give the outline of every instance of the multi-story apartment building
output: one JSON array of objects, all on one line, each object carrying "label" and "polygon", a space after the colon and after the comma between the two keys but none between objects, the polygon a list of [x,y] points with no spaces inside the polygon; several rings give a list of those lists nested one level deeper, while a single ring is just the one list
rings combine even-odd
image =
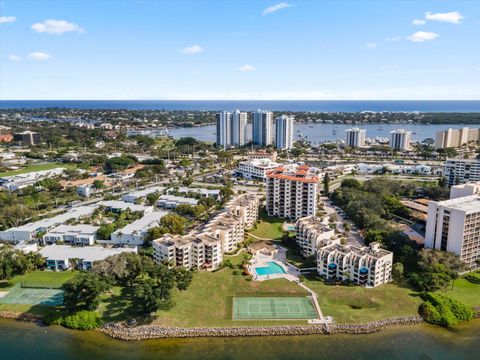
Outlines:
[{"label": "multi-story apartment building", "polygon": [[464,183],[466,184],[456,185],[452,186],[450,190],[450,199],[452,199],[473,195],[480,195],[480,181],[476,181],[478,182]]},{"label": "multi-story apartment building", "polygon": [[480,258],[480,196],[476,195],[462,197],[439,202],[431,201],[428,207],[428,214],[425,239],[425,247],[428,248],[438,249],[451,252],[459,255],[461,261],[465,262],[471,270],[479,267],[477,262]]},{"label": "multi-story apartment building", "polygon": [[28,131],[23,131],[25,132],[18,133],[14,133],[13,136],[13,141],[16,142],[20,143],[24,145],[32,145],[39,144],[41,141],[40,134],[36,132]]},{"label": "multi-story apartment building", "polygon": [[65,243],[70,244],[87,246],[91,246],[95,243],[96,237],[96,233],[99,228],[100,227],[83,224],[78,225],[61,225],[49,231],[44,235],[42,239],[44,244]]},{"label": "multi-story apartment building", "polygon": [[245,229],[248,229],[254,226],[257,219],[258,219],[259,199],[258,195],[250,194],[243,194],[231,200],[226,204],[225,209],[226,212],[234,215],[240,218],[242,224]]},{"label": "multi-story apartment building", "polygon": [[284,150],[292,148],[293,144],[294,122],[294,117],[292,116],[283,115],[276,118],[275,121],[275,148]]},{"label": "multi-story apartment building", "polygon": [[326,245],[328,241],[334,237],[335,231],[328,226],[328,222],[322,220],[314,215],[310,216],[297,219],[296,226],[296,242],[302,250],[302,253],[306,256],[308,256],[316,254],[318,249]]},{"label": "multi-story apartment building", "polygon": [[236,250],[239,243],[244,240],[244,230],[254,225],[258,215],[258,210],[259,200],[258,196],[251,194],[243,194],[231,200],[227,203],[223,212],[218,215],[206,225],[189,234],[184,236],[167,234],[153,241],[154,258],[157,263],[167,262],[172,266],[182,266],[189,269],[196,268],[214,269],[219,266],[223,258],[224,253],[232,252]]},{"label": "multi-story apartment building", "polygon": [[359,247],[351,245],[341,245],[339,240],[334,240],[330,244],[319,249],[317,253],[317,270],[319,274],[329,280],[336,279],[343,281],[348,280],[360,285],[374,287],[391,281],[393,256],[392,252],[381,249],[379,244],[374,242],[367,247]]},{"label": "multi-story apartment building", "polygon": [[446,179],[449,186],[467,183],[467,182],[471,182],[480,181],[480,160],[474,159],[447,159],[445,163],[444,172],[444,176]]},{"label": "multi-story apartment building", "polygon": [[154,253],[154,260],[159,263],[168,263],[172,266],[180,266],[189,269],[214,269],[218,267],[222,261],[223,257],[221,240],[214,237],[207,233],[203,234],[192,234],[185,236],[167,234],[152,242]]},{"label": "multi-story apartment building", "polygon": [[346,146],[353,147],[361,147],[365,146],[365,143],[366,131],[367,130],[356,127],[346,130],[346,137],[345,142]]},{"label": "multi-story apartment building", "polygon": [[252,139],[254,144],[263,147],[268,146],[273,144],[275,136],[274,122],[273,113],[270,111],[260,110],[260,109],[253,113],[252,132]]},{"label": "multi-story apartment building", "polygon": [[282,164],[274,162],[267,158],[260,159],[254,159],[246,161],[240,161],[237,167],[236,173],[246,179],[253,180],[265,180],[267,172],[281,166]]},{"label": "multi-story apartment building", "polygon": [[390,148],[394,150],[405,151],[411,150],[410,149],[411,135],[411,131],[407,131],[403,129],[399,129],[390,132],[391,136],[390,141]]},{"label": "multi-story apartment building", "polygon": [[247,141],[247,121],[248,117],[246,112],[241,112],[238,110],[231,112],[224,111],[216,115],[216,126],[217,146],[222,147],[225,149],[238,146],[243,146]]},{"label": "multi-story apartment building", "polygon": [[314,170],[308,166],[303,165],[291,165],[274,169],[266,174],[266,208],[269,215],[296,220],[303,217],[315,215],[317,202],[318,186],[319,179]]},{"label": "multi-story apartment building", "polygon": [[460,129],[449,129],[444,131],[440,131],[436,133],[435,146],[436,149],[443,149],[451,147],[455,148],[459,148],[471,142],[476,143],[480,141],[480,128],[472,129],[467,127]]}]

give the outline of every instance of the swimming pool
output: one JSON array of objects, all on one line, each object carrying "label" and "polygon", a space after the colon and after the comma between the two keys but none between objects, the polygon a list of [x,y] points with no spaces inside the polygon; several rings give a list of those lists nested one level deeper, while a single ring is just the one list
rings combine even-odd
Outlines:
[{"label": "swimming pool", "polygon": [[272,261],[267,263],[268,266],[255,268],[255,270],[258,276],[270,275],[275,274],[284,274],[286,273],[284,269],[279,265],[276,263]]},{"label": "swimming pool", "polygon": [[295,232],[296,230],[296,226],[289,225],[288,227],[287,225],[287,230],[290,231]]}]

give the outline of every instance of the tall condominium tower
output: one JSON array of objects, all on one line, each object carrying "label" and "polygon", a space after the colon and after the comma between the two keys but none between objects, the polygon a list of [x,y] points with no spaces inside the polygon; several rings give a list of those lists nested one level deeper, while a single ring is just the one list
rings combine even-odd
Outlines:
[{"label": "tall condominium tower", "polygon": [[288,149],[292,148],[293,144],[294,122],[294,117],[292,116],[283,115],[276,118],[275,121],[276,128],[275,135],[275,147],[278,149]]},{"label": "tall condominium tower", "polygon": [[346,130],[346,145],[352,147],[361,147],[365,145],[366,130],[365,129],[361,129],[357,127],[358,128],[353,128]]},{"label": "tall condominium tower", "polygon": [[274,140],[274,124],[273,113],[270,111],[260,110],[260,109],[253,113],[252,136],[254,144],[264,147],[272,144]]},{"label": "tall condominium tower", "polygon": [[390,132],[391,136],[390,143],[390,148],[395,150],[406,151],[410,149],[410,146],[411,132],[403,129],[397,129],[399,130],[392,131]]},{"label": "tall condominium tower", "polygon": [[216,115],[216,126],[217,146],[222,147],[225,149],[232,147],[245,145],[246,141],[247,113],[236,110],[235,113],[224,111]]}]

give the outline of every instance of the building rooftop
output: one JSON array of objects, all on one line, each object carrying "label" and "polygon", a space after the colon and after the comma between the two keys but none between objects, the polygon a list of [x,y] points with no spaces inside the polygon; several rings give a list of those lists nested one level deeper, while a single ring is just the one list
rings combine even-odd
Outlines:
[{"label": "building rooftop", "polygon": [[284,167],[279,167],[275,169],[270,171],[266,173],[267,178],[273,178],[282,179],[301,182],[306,183],[317,183],[319,180],[312,168],[305,165],[292,165]]},{"label": "building rooftop", "polygon": [[44,258],[53,260],[77,258],[86,261],[97,261],[104,260],[105,258],[125,252],[137,252],[137,248],[106,248],[97,246],[81,247],[76,247],[64,245],[52,245],[43,248],[39,252]]},{"label": "building rooftop", "polygon": [[78,225],[61,225],[57,227],[56,227],[48,232],[47,235],[61,234],[72,233],[88,235],[94,235],[99,228],[100,227],[86,224],[80,224]]},{"label": "building rooftop", "polygon": [[121,229],[116,230],[114,233],[117,234],[132,234],[136,232],[140,233],[158,225],[159,220],[164,216],[168,214],[168,212],[162,211],[154,211],[127,225]]},{"label": "building rooftop", "polygon": [[152,207],[148,206],[133,204],[118,200],[113,200],[109,201],[102,201],[97,204],[100,206],[104,206],[108,208],[117,209],[124,211],[128,209],[132,211],[139,211],[144,212],[148,210],[152,209]]},{"label": "building rooftop", "polygon": [[160,186],[153,186],[155,187],[150,187],[145,189],[132,192],[129,193],[123,196],[129,196],[139,198],[146,197],[148,194],[158,192],[163,192],[165,188]]},{"label": "building rooftop", "polygon": [[473,213],[480,212],[480,195],[471,195],[467,196],[448,200],[437,202],[432,202],[438,205],[446,208],[459,210],[464,211],[467,213]]},{"label": "building rooftop", "polygon": [[183,197],[171,195],[163,195],[157,200],[159,201],[163,201],[177,203],[182,203],[192,205],[197,205],[199,200],[192,198]]}]

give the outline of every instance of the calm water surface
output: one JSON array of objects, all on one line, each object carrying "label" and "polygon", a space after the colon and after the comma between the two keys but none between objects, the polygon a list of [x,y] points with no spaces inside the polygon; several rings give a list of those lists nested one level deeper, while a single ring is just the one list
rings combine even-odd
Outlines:
[{"label": "calm water surface", "polygon": [[366,335],[344,335],[284,337],[230,338],[154,340],[135,342],[123,342],[112,339],[95,332],[78,332],[56,327],[42,327],[29,323],[0,319],[0,359],[79,359],[83,360],[106,359],[229,359],[233,360],[280,359],[284,360],[323,359],[335,360],[352,359],[451,359],[460,360],[477,359],[480,351],[480,320],[473,321],[454,330],[447,330],[429,326],[419,326],[391,329],[376,334]]},{"label": "calm water surface", "polygon": [[[367,130],[366,137],[374,138],[377,137],[390,137],[390,131],[401,128],[412,131],[412,140],[419,141],[429,137],[435,139],[435,132],[450,128],[475,127],[475,125],[441,124],[428,125],[394,124],[367,124],[359,126]],[[294,140],[298,140],[302,134],[314,144],[319,142],[332,141],[345,138],[345,130],[354,126],[350,125],[320,124],[295,124]],[[195,138],[200,141],[207,141],[216,142],[216,128],[214,124],[206,126],[191,128],[176,128],[170,129],[171,135],[175,138],[190,136]],[[251,124],[247,124],[247,138],[251,140]]]}]

